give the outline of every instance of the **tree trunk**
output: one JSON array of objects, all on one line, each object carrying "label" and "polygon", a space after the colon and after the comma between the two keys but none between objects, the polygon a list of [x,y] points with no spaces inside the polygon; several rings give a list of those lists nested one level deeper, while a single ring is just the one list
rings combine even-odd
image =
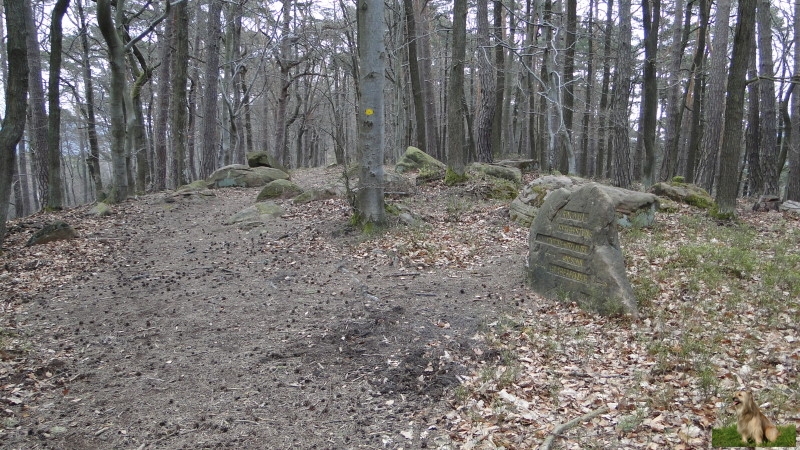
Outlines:
[{"label": "tree trunk", "polygon": [[495,88],[496,84],[492,60],[493,53],[490,46],[488,14],[488,0],[477,0],[477,50],[476,54],[479,79],[479,103],[477,115],[476,139],[478,160],[482,162],[492,162],[491,135],[496,106]]},{"label": "tree trunk", "polygon": [[594,175],[601,178],[606,175],[604,168],[606,160],[610,158],[610,152],[606,135],[606,131],[611,121],[611,112],[609,108],[609,98],[610,72],[612,60],[611,55],[611,40],[614,22],[613,21],[613,0],[608,0],[606,24],[604,32],[604,66],[601,86],[600,107],[601,122],[598,135],[596,160]]},{"label": "tree trunk", "polygon": [[63,183],[61,175],[60,127],[61,123],[60,88],[60,80],[62,57],[62,47],[63,39],[62,20],[71,0],[57,0],[53,8],[51,23],[51,34],[50,38],[51,44],[48,93],[48,105],[49,109],[48,126],[48,167],[49,179],[47,201],[47,208],[53,210],[59,210],[63,208]]},{"label": "tree trunk", "polygon": [[[759,147],[761,130],[760,129],[761,122],[759,118],[761,114],[760,109],[761,104],[760,99],[761,92],[759,88],[759,82],[754,82],[747,85],[748,94],[747,101],[748,105],[747,112],[748,117],[745,132],[745,159],[748,171],[747,172],[748,176],[744,180],[744,189],[745,195],[752,195],[757,194],[763,184],[762,170]],[[749,60],[748,79],[757,80],[758,75],[756,54],[757,52],[755,45],[751,44],[751,50]]]},{"label": "tree trunk", "polygon": [[[691,2],[686,8],[683,0],[676,0],[674,17],[673,42],[670,54],[671,59],[668,82],[667,99],[665,118],[665,137],[664,152],[659,177],[661,181],[671,180],[677,173],[678,157],[681,137],[681,125],[684,111],[681,95],[681,69],[684,52],[689,38],[691,27]],[[685,8],[685,19],[681,27],[681,19],[684,15]]]},{"label": "tree trunk", "polygon": [[589,34],[588,39],[586,79],[584,103],[584,112],[582,120],[581,145],[581,156],[578,171],[578,175],[585,177],[589,176],[590,134],[589,126],[594,110],[593,99],[594,77],[594,37],[593,33],[594,23],[593,11],[594,7],[594,0],[589,0],[587,24],[586,29]]},{"label": "tree trunk", "polygon": [[[110,70],[110,91],[108,104],[111,128],[112,187],[109,197],[112,202],[120,202],[126,200],[128,193],[128,170],[125,152],[126,125],[125,121],[124,100],[126,85],[126,66],[124,45],[115,27],[109,0],[97,0],[97,15],[98,25],[107,45]],[[117,0],[118,22],[124,9],[124,0]]]},{"label": "tree trunk", "polygon": [[221,20],[222,0],[211,0],[208,18],[205,75],[204,79],[205,85],[203,112],[204,127],[203,131],[201,177],[206,179],[216,168],[216,158],[219,145],[219,129],[217,125],[219,69],[219,44],[221,33]]},{"label": "tree trunk", "polygon": [[721,151],[717,193],[716,198],[718,215],[723,218],[735,216],[738,185],[738,173],[741,148],[743,108],[744,102],[745,78],[755,26],[755,14],[756,0],[739,0],[736,29],[733,46],[733,53],[728,77],[724,127]]},{"label": "tree trunk", "polygon": [[157,104],[155,126],[153,139],[154,145],[152,179],[152,189],[157,192],[162,191],[166,188],[168,159],[167,158],[169,113],[170,109],[172,42],[174,30],[174,15],[166,19],[163,35],[159,47],[159,54],[160,64],[158,68]]},{"label": "tree trunk", "polygon": [[433,148],[427,148],[427,125],[425,116],[424,95],[421,79],[417,50],[418,37],[416,30],[416,21],[413,0],[403,0],[406,23],[406,40],[408,49],[409,71],[414,109],[416,140],[412,143],[431,155]]},{"label": "tree trunk", "polygon": [[174,23],[173,34],[174,51],[172,61],[172,74],[170,107],[172,108],[171,117],[171,148],[173,152],[171,174],[171,187],[181,186],[187,183],[186,164],[188,121],[187,85],[188,81],[189,41],[189,20],[188,5],[184,2],[173,7],[173,19]]},{"label": "tree trunk", "polygon": [[691,126],[690,141],[686,158],[686,172],[685,177],[687,182],[691,183],[695,183],[695,175],[697,164],[697,155],[700,144],[701,132],[701,102],[703,82],[703,64],[705,56],[706,39],[709,10],[709,4],[707,0],[700,0],[698,22],[699,22],[697,44],[692,64],[693,84]]},{"label": "tree trunk", "polygon": [[627,188],[631,185],[630,158],[629,118],[628,110],[633,64],[631,42],[632,33],[631,26],[631,5],[630,0],[621,0],[619,10],[620,21],[618,39],[619,37],[617,69],[615,76],[614,91],[612,106],[612,123],[614,160],[613,177],[614,184],[619,187]]},{"label": "tree trunk", "polygon": [[[800,201],[800,89],[793,89],[791,106],[792,112],[790,146],[788,158],[788,162],[789,170],[786,193],[786,200]],[[793,23],[794,39],[794,49],[800,48],[800,0],[795,0],[794,5],[794,19]],[[794,70],[793,83],[800,83],[800,52],[794,51]]]},{"label": "tree trunk", "polygon": [[727,78],[728,59],[729,23],[731,0],[718,0],[716,14],[708,81],[704,103],[704,120],[705,124],[701,148],[701,156],[702,160],[698,181],[707,191],[712,192],[715,183],[720,151],[720,146],[724,123],[726,82]]},{"label": "tree trunk", "polygon": [[383,92],[385,79],[384,8],[383,0],[364,0],[359,5],[357,13],[358,83],[358,129],[359,133],[358,148],[360,160],[360,175],[358,192],[355,206],[357,219],[364,226],[371,224],[382,225],[386,222],[383,195],[383,166],[385,130],[384,119],[384,96]]},{"label": "tree trunk", "polygon": [[30,108],[28,110],[30,125],[28,129],[29,147],[33,156],[33,169],[38,187],[37,197],[42,206],[46,206],[49,182],[48,166],[49,166],[47,133],[48,135],[48,121],[45,106],[45,96],[42,84],[41,54],[39,49],[38,34],[31,0],[24,0],[25,8],[25,21],[27,44],[29,75]]},{"label": "tree trunk", "polygon": [[778,165],[779,150],[777,144],[777,115],[772,48],[772,14],[770,8],[771,0],[759,0],[757,10],[759,61],[759,77],[758,85],[760,97],[759,134],[759,143],[761,171],[763,177],[762,184],[753,186],[754,192],[766,195],[779,195],[779,183],[780,169]]},{"label": "tree trunk", "polygon": [[[577,0],[566,0],[567,11],[566,34],[565,40],[566,48],[564,54],[563,97],[563,109],[564,137],[567,141],[565,146],[561,146],[565,150],[571,146],[573,133],[574,86],[575,55],[577,20]],[[562,151],[559,160],[559,170],[563,173],[569,173],[574,174],[575,170],[574,164],[570,168],[568,152]]]},{"label": "tree trunk", "polygon": [[464,107],[462,101],[464,94],[464,63],[466,47],[466,30],[467,0],[454,0],[453,15],[452,44],[452,54],[449,68],[447,106],[447,132],[449,136],[449,142],[447,156],[448,171],[452,173],[450,181],[457,182],[463,180],[465,171],[466,151],[464,143]]},{"label": "tree trunk", "polygon": [[280,54],[278,58],[278,63],[280,72],[279,81],[279,91],[277,105],[275,125],[276,129],[275,134],[275,152],[278,159],[284,166],[289,167],[290,163],[290,159],[288,147],[286,142],[287,132],[287,112],[290,95],[289,90],[291,86],[290,75],[291,68],[295,66],[296,62],[290,61],[290,47],[291,0],[283,0],[283,18],[280,48]]},{"label": "tree trunk", "polygon": [[500,154],[504,153],[503,143],[504,135],[504,108],[506,73],[504,38],[503,3],[499,0],[493,0],[494,31],[495,41],[494,46],[495,60],[496,86],[494,90],[494,103],[495,113],[492,122],[491,139],[491,143],[490,147],[492,151],[490,158],[487,162],[492,162],[494,154]]},{"label": "tree trunk", "polygon": [[94,184],[95,198],[103,201],[104,197],[99,156],[100,152],[96,128],[96,123],[94,103],[94,91],[89,54],[90,50],[88,40],[89,29],[86,20],[82,4],[83,0],[77,0],[77,4],[81,29],[80,37],[81,41],[81,62],[86,104],[85,110],[87,119],[87,132],[90,150],[87,160],[87,166]]},{"label": "tree trunk", "polygon": [[7,35],[6,43],[8,62],[8,76],[5,92],[5,110],[0,131],[0,245],[3,241],[6,233],[6,223],[11,192],[11,184],[15,159],[15,149],[23,134],[26,118],[28,82],[28,71],[26,43],[25,8],[21,0],[5,0],[5,14]]},{"label": "tree trunk", "polygon": [[424,8],[428,3],[424,0],[415,0],[416,9],[417,13],[415,17],[419,18],[417,30],[418,40],[417,50],[418,50],[420,74],[422,81],[425,103],[426,131],[426,151],[440,160],[445,160],[444,146],[440,144],[440,128],[442,122],[437,107],[437,96],[441,91],[437,89],[438,81],[432,74],[432,67],[430,29]]},{"label": "tree trunk", "polygon": [[645,188],[649,188],[653,184],[654,180],[657,115],[659,98],[658,97],[658,82],[656,70],[656,64],[660,15],[660,0],[642,0],[645,61],[644,59],[643,78],[642,109],[643,109],[640,138],[643,140],[644,156],[642,168],[642,182]]}]

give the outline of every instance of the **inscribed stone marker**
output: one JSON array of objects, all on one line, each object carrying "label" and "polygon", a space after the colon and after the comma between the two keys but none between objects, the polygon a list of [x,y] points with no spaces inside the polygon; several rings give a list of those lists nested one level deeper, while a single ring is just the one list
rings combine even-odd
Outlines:
[{"label": "inscribed stone marker", "polygon": [[582,308],[605,315],[625,313],[638,317],[635,295],[627,278],[616,226],[616,203],[604,186],[594,183],[590,183],[574,191],[563,188],[552,192],[545,201],[530,228],[527,278],[533,290],[547,297],[577,302]]}]

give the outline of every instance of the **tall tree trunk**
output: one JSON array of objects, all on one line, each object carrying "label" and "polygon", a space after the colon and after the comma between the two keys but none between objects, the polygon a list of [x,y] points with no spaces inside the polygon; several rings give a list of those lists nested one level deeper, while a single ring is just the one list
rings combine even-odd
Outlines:
[{"label": "tall tree trunk", "polygon": [[686,181],[690,183],[695,183],[695,175],[697,164],[697,155],[700,144],[701,132],[701,100],[703,84],[703,64],[705,56],[705,52],[707,31],[707,26],[709,18],[709,5],[708,0],[700,0],[699,5],[697,46],[696,47],[692,65],[693,83],[692,106],[691,127],[690,140],[686,160]]},{"label": "tall tree trunk", "polygon": [[94,91],[89,54],[89,46],[88,39],[89,29],[86,20],[82,4],[84,0],[77,0],[77,4],[81,29],[80,37],[81,43],[81,62],[86,104],[85,109],[87,121],[87,132],[89,144],[89,155],[86,162],[90,174],[94,184],[95,196],[97,200],[103,200],[104,198],[99,156],[100,152],[96,128],[96,123],[94,101]]},{"label": "tall tree trunk", "polygon": [[[125,120],[124,101],[126,86],[126,72],[125,51],[123,43],[115,27],[109,0],[97,0],[97,17],[98,25],[108,48],[108,56],[110,68],[110,91],[108,104],[111,128],[112,187],[109,197],[112,202],[120,202],[126,200],[128,193],[128,170],[125,152],[126,124]],[[124,0],[117,0],[117,22],[121,18],[124,7]]]},{"label": "tall tree trunk", "polygon": [[186,171],[187,138],[188,126],[188,109],[187,94],[189,50],[189,17],[188,6],[185,2],[173,6],[173,41],[174,51],[172,61],[171,99],[170,104],[171,110],[171,147],[173,154],[171,172],[172,187],[183,185],[188,182]]},{"label": "tall tree trunk", "polygon": [[[748,91],[747,104],[748,102],[747,115],[748,117],[745,132],[745,159],[748,171],[748,176],[744,181],[745,190],[744,188],[745,195],[750,195],[757,194],[760,190],[763,184],[762,165],[760,161],[760,150],[759,148],[761,131],[760,127],[761,123],[759,119],[761,115],[760,107],[761,105],[760,98],[761,92],[759,88],[759,82],[748,83],[747,89]],[[749,60],[748,79],[754,80],[758,80],[757,61],[757,50],[755,45],[751,44],[751,50]]]},{"label": "tall tree trunk", "polygon": [[619,11],[620,20],[618,39],[619,37],[617,69],[615,76],[614,91],[612,106],[613,149],[614,155],[613,181],[616,186],[627,188],[631,185],[630,158],[629,119],[628,110],[633,63],[631,43],[632,34],[631,25],[631,5],[630,0],[621,0]]},{"label": "tall tree trunk", "polygon": [[356,200],[357,216],[360,223],[364,225],[371,224],[382,225],[386,222],[384,205],[383,182],[384,177],[383,168],[385,129],[384,92],[385,69],[384,18],[384,0],[366,0],[358,7],[357,18],[358,33],[357,38],[358,64],[358,117],[360,170],[359,189]]},{"label": "tall tree trunk", "polygon": [[759,129],[760,133],[759,140],[761,170],[763,178],[761,185],[753,186],[755,192],[767,195],[779,195],[779,185],[780,169],[778,165],[779,150],[777,144],[777,114],[772,47],[772,14],[770,8],[771,0],[759,0],[757,10],[759,61],[759,79],[758,83],[760,99]]},{"label": "tall tree trunk", "polygon": [[28,129],[29,147],[33,156],[33,168],[38,187],[38,192],[37,196],[42,206],[46,206],[49,182],[48,166],[49,166],[47,133],[48,135],[48,121],[45,106],[45,96],[42,81],[41,56],[39,47],[37,27],[35,21],[31,0],[24,0],[25,6],[25,21],[27,44],[29,75],[30,108],[28,110],[30,125]]},{"label": "tall tree trunk", "polygon": [[416,21],[413,0],[403,0],[406,23],[406,40],[408,49],[409,69],[414,110],[416,137],[414,145],[431,154],[433,149],[427,148],[427,125],[425,116],[424,95],[421,79],[417,50],[418,35],[416,31]]},{"label": "tall tree trunk", "polygon": [[60,88],[60,76],[61,70],[63,37],[62,20],[71,0],[57,0],[52,11],[50,40],[51,44],[48,93],[49,120],[48,127],[48,165],[49,179],[47,201],[47,208],[53,210],[59,210],[63,208],[63,183],[61,175],[60,127],[61,123]]},{"label": "tall tree trunk", "polygon": [[590,132],[589,128],[591,119],[593,115],[594,107],[592,100],[593,96],[594,82],[594,37],[593,33],[594,23],[594,4],[595,0],[589,0],[588,15],[586,29],[589,34],[588,38],[586,60],[587,68],[585,93],[584,102],[585,107],[582,121],[581,144],[581,156],[578,171],[578,175],[585,177],[589,176],[590,136]]},{"label": "tall tree trunk", "polygon": [[[567,141],[567,145],[561,147],[566,150],[571,144],[573,132],[574,86],[575,55],[577,20],[577,0],[566,0],[567,11],[566,34],[565,40],[566,48],[564,54],[563,97],[563,119],[565,132],[564,134]],[[569,165],[569,156],[566,151],[562,151],[559,163],[559,171],[574,174],[575,170],[574,163],[571,169]]]},{"label": "tall tree trunk", "polygon": [[704,103],[704,120],[705,124],[700,154],[702,159],[698,181],[709,193],[713,190],[716,179],[717,169],[719,163],[720,147],[724,123],[726,82],[727,81],[728,57],[729,27],[731,0],[718,0],[716,9],[714,33],[710,63],[708,83],[706,90]]},{"label": "tall tree trunk", "polygon": [[733,53],[728,78],[724,125],[716,199],[719,217],[735,217],[738,186],[738,175],[741,147],[743,108],[744,102],[745,78],[755,26],[755,18],[756,0],[739,0],[736,29],[733,46]]},{"label": "tall tree trunk", "polygon": [[[792,115],[791,126],[790,146],[788,160],[789,169],[786,193],[786,200],[800,201],[800,89],[794,89],[791,102]],[[794,5],[794,19],[793,23],[794,39],[794,49],[800,48],[800,0],[795,0]],[[793,79],[794,83],[800,83],[800,52],[795,51],[793,64],[794,70],[794,74]]]},{"label": "tall tree trunk", "polygon": [[476,140],[478,160],[482,162],[492,162],[491,136],[496,107],[496,101],[495,90],[496,86],[494,70],[492,62],[493,53],[490,46],[488,14],[488,0],[477,0],[477,50],[476,54],[479,79],[479,97],[480,101],[477,114]]},{"label": "tall tree trunk", "polygon": [[277,104],[275,125],[276,129],[275,140],[275,148],[276,156],[282,165],[286,167],[290,166],[290,159],[288,146],[286,142],[287,134],[287,112],[290,95],[289,91],[291,86],[290,70],[297,64],[291,61],[290,53],[291,47],[290,36],[291,14],[291,0],[283,0],[283,17],[280,48],[280,54],[278,58],[278,62],[280,74],[279,79],[279,91]]},{"label": "tall tree trunk", "polygon": [[643,141],[644,154],[642,180],[644,187],[649,188],[654,181],[656,134],[658,103],[658,83],[656,69],[656,63],[661,7],[660,0],[642,0],[645,61],[644,59],[643,78],[642,108],[643,110],[640,137]]},{"label": "tall tree trunk", "polygon": [[[677,174],[678,156],[681,137],[681,125],[684,111],[681,96],[681,69],[684,52],[689,38],[691,27],[691,2],[686,8],[683,0],[676,0],[674,18],[673,41],[670,53],[671,60],[669,73],[667,93],[667,101],[665,117],[665,136],[664,153],[659,178],[662,182],[671,179]],[[685,16],[682,26],[681,21],[685,8]]]},{"label": "tall tree trunk", "polygon": [[30,173],[27,154],[28,153],[22,140],[18,145],[18,164],[19,166],[18,171],[23,203],[22,202],[23,210],[23,216],[31,213],[33,209],[31,205],[31,197],[32,195],[30,181]]},{"label": "tall tree trunk", "polygon": [[504,107],[506,74],[504,38],[503,3],[499,0],[493,0],[493,6],[494,26],[495,46],[494,44],[496,81],[494,92],[494,105],[495,113],[492,121],[491,140],[491,145],[492,153],[488,162],[493,162],[493,154],[500,154],[504,153],[503,143],[504,135],[503,129],[504,121]]},{"label": "tall tree trunk", "polygon": [[156,119],[153,139],[154,143],[152,179],[152,189],[157,192],[166,189],[168,159],[167,151],[169,136],[168,128],[170,108],[172,44],[174,28],[174,13],[165,22],[163,36],[160,42],[159,54],[160,64],[157,70],[158,75]]},{"label": "tall tree trunk", "polygon": [[208,20],[206,48],[205,84],[203,113],[203,131],[201,177],[206,178],[216,169],[216,162],[217,150],[220,144],[219,139],[219,128],[217,124],[218,104],[219,62],[219,43],[221,35],[221,22],[222,0],[210,0],[210,6]]},{"label": "tall tree trunk", "polygon": [[28,71],[26,43],[25,8],[22,2],[18,0],[4,0],[7,35],[6,43],[8,62],[8,77],[5,92],[5,110],[0,131],[0,245],[4,239],[6,232],[6,221],[8,214],[13,168],[15,164],[15,149],[23,134],[26,118],[28,82]]},{"label": "tall tree trunk", "polygon": [[452,55],[450,61],[448,82],[447,109],[447,131],[449,138],[447,157],[448,174],[451,181],[456,182],[463,180],[465,171],[466,153],[464,138],[464,106],[462,102],[464,95],[464,63],[466,47],[466,30],[467,0],[454,0],[452,38]]},{"label": "tall tree trunk", "polygon": [[426,15],[426,6],[428,2],[424,0],[415,0],[416,16],[419,20],[417,29],[418,41],[417,47],[419,60],[419,66],[425,102],[426,132],[426,151],[442,161],[446,158],[444,147],[440,142],[440,117],[437,108],[437,95],[439,95],[438,80],[432,75],[432,67],[430,29]]},{"label": "tall tree trunk", "polygon": [[604,169],[606,161],[611,157],[606,135],[606,131],[611,121],[611,112],[609,106],[609,89],[611,73],[612,54],[611,43],[612,32],[614,27],[613,16],[613,0],[608,0],[606,21],[604,33],[604,65],[601,86],[600,107],[601,123],[598,135],[596,162],[594,173],[596,177],[604,177],[606,174]]}]

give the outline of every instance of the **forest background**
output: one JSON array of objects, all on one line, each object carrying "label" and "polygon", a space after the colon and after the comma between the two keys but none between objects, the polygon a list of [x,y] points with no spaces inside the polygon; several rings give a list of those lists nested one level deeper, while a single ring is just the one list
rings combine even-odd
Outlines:
[{"label": "forest background", "polygon": [[[608,179],[617,186],[648,185],[679,176],[715,194],[720,215],[733,214],[738,196],[769,195],[800,201],[800,93],[793,89],[800,73],[800,53],[793,51],[800,39],[800,4],[766,0],[618,1],[609,0],[443,1],[405,0],[385,2],[384,162],[391,164],[409,144],[419,147],[462,175],[465,162],[491,160],[509,155],[537,160],[541,170]],[[12,136],[12,122],[26,122],[21,141],[2,139],[1,220],[105,199],[120,201],[132,195],[171,188],[205,177],[224,164],[244,163],[247,152],[266,151],[288,168],[357,162],[359,69],[355,3],[347,2],[216,0],[167,2],[110,0],[5,1],[2,36],[9,38],[0,55],[6,97],[3,129]],[[28,66],[28,106],[22,118],[11,97],[25,95],[16,64]],[[456,18],[466,18],[465,39],[458,39],[460,29]]]}]

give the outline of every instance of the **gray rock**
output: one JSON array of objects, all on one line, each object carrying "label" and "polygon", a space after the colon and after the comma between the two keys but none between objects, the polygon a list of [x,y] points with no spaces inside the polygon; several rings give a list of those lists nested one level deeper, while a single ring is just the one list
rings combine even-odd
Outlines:
[{"label": "gray rock", "polygon": [[279,161],[267,152],[248,152],[247,155],[248,167],[266,167],[275,168],[288,173],[285,167],[278,162]]},{"label": "gray rock", "polygon": [[317,201],[330,199],[338,197],[340,194],[341,189],[334,187],[328,187],[330,188],[318,189],[314,189],[306,190],[292,199],[295,204],[302,204]]},{"label": "gray rock", "polygon": [[509,210],[511,220],[516,222],[525,227],[529,227],[533,221],[539,209],[544,202],[548,194],[553,191],[560,188],[570,188],[587,182],[579,178],[573,178],[561,175],[548,175],[536,179],[523,188],[521,193],[511,203]]},{"label": "gray rock", "polygon": [[397,163],[395,169],[398,173],[400,173],[417,170],[421,172],[441,173],[443,175],[446,169],[446,165],[445,164],[415,147],[409,146]]},{"label": "gray rock", "polygon": [[260,202],[266,200],[279,198],[286,199],[295,197],[303,192],[302,188],[289,180],[279,179],[280,180],[275,180],[267,184],[260,192],[257,197],[256,201]]},{"label": "gray rock", "polygon": [[279,218],[285,214],[285,210],[281,206],[271,202],[260,202],[236,213],[227,219],[223,221],[224,225],[240,224],[240,226],[249,226],[254,224],[258,226],[263,225],[265,222]]},{"label": "gray rock", "polygon": [[559,300],[578,303],[582,308],[603,315],[621,314],[626,313],[638,318],[636,299],[625,272],[624,260],[620,247],[616,223],[618,205],[611,191],[596,183],[589,183],[573,191],[563,188],[552,192],[544,202],[530,229],[527,277],[532,289],[542,295]]},{"label": "gray rock", "polygon": [[671,183],[661,182],[653,185],[648,191],[658,196],[667,198],[674,201],[687,204],[705,209],[710,208],[714,203],[713,198],[702,188],[695,185],[676,182]]},{"label": "gray rock", "polygon": [[216,171],[206,180],[209,186],[213,188],[234,187],[260,187],[278,179],[290,179],[289,174],[279,169],[268,167],[256,167],[252,168],[248,166],[235,164],[223,167]]},{"label": "gray rock", "polygon": [[494,162],[494,164],[503,166],[512,167],[519,169],[523,173],[529,173],[537,169],[537,162],[532,159],[505,159]]},{"label": "gray rock", "polygon": [[109,205],[103,202],[98,202],[95,206],[90,209],[89,214],[99,217],[103,217],[108,215],[111,213],[111,209]]},{"label": "gray rock", "polygon": [[515,183],[520,183],[522,178],[522,173],[520,169],[496,164],[476,163],[469,164],[468,170],[473,173],[483,174],[497,178],[509,180]]},{"label": "gray rock", "polygon": [[77,237],[77,233],[68,223],[61,221],[56,221],[46,225],[41,229],[34,233],[28,241],[27,240],[26,246],[30,246],[42,244],[55,241],[70,239]]},{"label": "gray rock", "polygon": [[779,206],[779,210],[784,212],[788,212],[792,214],[800,215],[800,202],[791,200],[786,200]]}]

